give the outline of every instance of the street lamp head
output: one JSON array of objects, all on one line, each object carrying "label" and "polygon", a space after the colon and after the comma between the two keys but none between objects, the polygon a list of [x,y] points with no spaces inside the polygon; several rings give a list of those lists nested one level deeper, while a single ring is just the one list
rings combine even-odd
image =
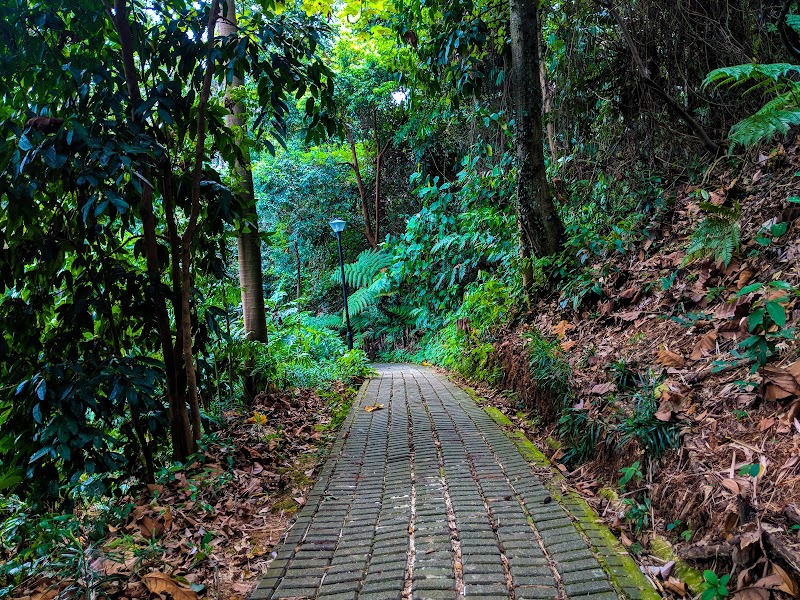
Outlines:
[{"label": "street lamp head", "polygon": [[330,222],[331,227],[335,233],[341,233],[345,229],[346,223],[343,219],[334,218]]}]

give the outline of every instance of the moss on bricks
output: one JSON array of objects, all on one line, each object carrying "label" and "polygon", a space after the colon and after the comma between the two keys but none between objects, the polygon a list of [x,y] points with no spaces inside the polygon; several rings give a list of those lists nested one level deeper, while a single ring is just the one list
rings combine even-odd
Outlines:
[{"label": "moss on bricks", "polygon": [[[554,499],[568,509],[576,520],[574,524],[590,541],[593,552],[611,580],[613,586],[626,597],[647,600],[656,600],[661,598],[650,581],[641,571],[638,565],[613,534],[603,523],[591,507],[577,493],[571,492],[563,495],[558,488],[545,482]],[[507,434],[526,460],[540,467],[552,467],[552,462],[524,434],[521,430],[509,431],[514,425],[497,407],[483,406],[484,411],[499,425],[505,429]],[[553,468],[553,483],[563,479],[560,473]],[[554,440],[548,439],[548,444],[556,449],[560,445]]]},{"label": "moss on bricks", "polygon": [[675,566],[673,570],[679,579],[686,583],[686,584],[694,594],[698,594],[702,591],[703,585],[703,577],[700,571],[693,568],[677,557],[674,552],[672,546],[667,540],[660,536],[654,536],[650,544],[650,550],[652,554],[661,559],[666,561],[675,560]]},{"label": "moss on bricks", "polygon": [[499,425],[503,427],[513,427],[512,421],[497,408],[492,406],[484,406],[484,411]]}]

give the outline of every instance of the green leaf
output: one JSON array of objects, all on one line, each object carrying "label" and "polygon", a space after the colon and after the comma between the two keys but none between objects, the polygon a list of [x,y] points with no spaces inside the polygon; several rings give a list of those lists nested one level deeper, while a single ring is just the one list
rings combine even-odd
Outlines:
[{"label": "green leaf", "polygon": [[780,327],[783,327],[786,323],[786,313],[784,308],[777,302],[773,301],[766,302],[766,310],[774,323]]},{"label": "green leaf", "polygon": [[765,309],[761,308],[752,312],[748,317],[748,331],[752,332],[760,325],[762,325],[764,320]]},{"label": "green leaf", "polygon": [[718,577],[714,571],[708,570],[703,571],[703,577],[706,582],[714,586],[718,585],[719,581]]},{"label": "green leaf", "polygon": [[736,296],[741,297],[747,294],[757,291],[763,287],[763,283],[755,283],[746,286],[739,291]]},{"label": "green leaf", "polygon": [[788,228],[788,224],[785,222],[780,223],[776,223],[770,227],[770,233],[775,237],[779,237],[785,234]]}]

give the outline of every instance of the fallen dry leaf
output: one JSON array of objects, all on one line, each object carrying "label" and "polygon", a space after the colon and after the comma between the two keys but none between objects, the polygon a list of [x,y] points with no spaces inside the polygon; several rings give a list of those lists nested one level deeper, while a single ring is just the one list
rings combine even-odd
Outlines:
[{"label": "fallen dry leaf", "polygon": [[733,595],[734,600],[770,600],[770,593],[768,589],[751,587],[739,590]]},{"label": "fallen dry leaf", "polygon": [[384,408],[384,404],[380,403],[381,404],[377,403],[373,405],[369,405],[364,408],[365,412],[371,413],[372,412],[383,409]]},{"label": "fallen dry leaf", "polygon": [[168,593],[172,596],[173,600],[197,600],[197,593],[191,589],[180,584],[165,573],[161,572],[151,572],[141,578],[150,592],[156,594]]},{"label": "fallen dry leaf", "polygon": [[764,395],[765,399],[769,401],[773,401],[800,395],[800,383],[790,372],[783,368],[771,365],[767,365],[761,369],[761,374],[764,379],[765,386]]},{"label": "fallen dry leaf", "polygon": [[712,353],[716,348],[717,332],[716,330],[712,330],[701,337],[695,345],[690,356],[690,360],[697,360]]},{"label": "fallen dry leaf", "polygon": [[791,596],[797,598],[800,594],[800,588],[795,580],[783,569],[773,562],[772,567],[775,575],[779,576],[782,580],[780,585],[777,589],[785,592]]},{"label": "fallen dry leaf", "polygon": [[617,391],[617,386],[612,382],[603,383],[594,385],[590,391],[591,395],[604,395],[611,392]]},{"label": "fallen dry leaf", "polygon": [[684,357],[663,347],[658,350],[656,359],[659,364],[666,367],[674,367],[679,368],[685,366],[685,361]]},{"label": "fallen dry leaf", "polygon": [[627,311],[629,312],[618,313],[617,316],[622,320],[628,322],[634,321],[638,319],[641,315],[643,311]]},{"label": "fallen dry leaf", "polygon": [[674,577],[670,577],[662,583],[663,587],[668,591],[681,597],[685,597],[687,595],[688,591],[686,584],[678,579]]},{"label": "fallen dry leaf", "polygon": [[738,483],[732,479],[727,478],[722,480],[722,486],[735,495],[739,495],[741,491]]},{"label": "fallen dry leaf", "polygon": [[561,320],[558,324],[552,327],[552,332],[557,335],[559,339],[563,339],[567,331],[574,329],[575,326],[565,320]]}]

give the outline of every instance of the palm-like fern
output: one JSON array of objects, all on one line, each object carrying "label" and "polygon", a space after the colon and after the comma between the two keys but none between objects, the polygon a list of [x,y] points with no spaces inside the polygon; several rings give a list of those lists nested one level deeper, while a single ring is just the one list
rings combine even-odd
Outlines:
[{"label": "palm-like fern", "polygon": [[[377,274],[392,265],[392,257],[388,254],[379,250],[367,249],[360,253],[354,263],[344,265],[345,279],[349,288],[354,289],[360,288],[368,285],[374,281]],[[333,273],[333,278],[337,283],[341,283],[341,275],[338,269]]]},{"label": "palm-like fern", "polygon": [[[379,250],[368,249],[362,252],[354,263],[347,264],[344,269],[347,286],[351,291],[348,297],[348,309],[351,317],[357,316],[371,306],[376,305],[380,298],[389,294],[391,283],[386,271],[392,263],[392,257]],[[337,270],[333,275],[333,279],[337,282],[341,283],[341,273]]]},{"label": "palm-like fern", "polygon": [[734,145],[739,144],[749,147],[780,134],[786,134],[792,126],[800,125],[800,83],[796,79],[800,73],[800,66],[787,63],[775,63],[771,64],[744,64],[717,69],[708,74],[704,82],[704,86],[713,85],[717,87],[723,86],[734,87],[745,85],[750,86],[745,93],[759,91],[776,95],[754,114],[735,124],[729,132],[729,137]]}]

